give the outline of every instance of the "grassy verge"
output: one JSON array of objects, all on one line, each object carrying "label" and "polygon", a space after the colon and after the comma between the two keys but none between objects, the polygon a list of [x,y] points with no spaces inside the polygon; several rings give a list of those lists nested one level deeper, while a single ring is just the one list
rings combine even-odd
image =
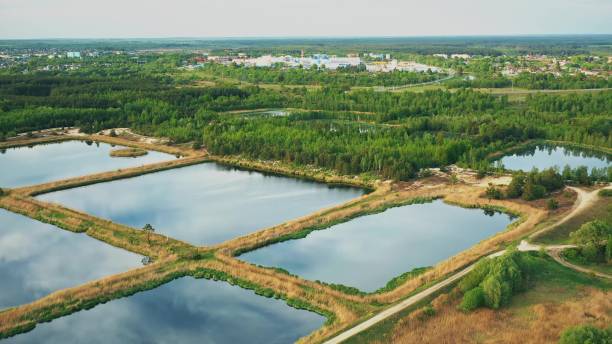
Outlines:
[{"label": "grassy verge", "polygon": [[275,161],[262,161],[250,159],[239,156],[210,156],[210,159],[218,163],[234,167],[242,168],[270,174],[274,175],[289,176],[297,178],[322,182],[333,185],[360,187],[365,189],[370,192],[374,190],[378,181],[371,176],[366,175],[358,176],[342,176],[333,171],[324,169],[299,165],[301,166]]}]

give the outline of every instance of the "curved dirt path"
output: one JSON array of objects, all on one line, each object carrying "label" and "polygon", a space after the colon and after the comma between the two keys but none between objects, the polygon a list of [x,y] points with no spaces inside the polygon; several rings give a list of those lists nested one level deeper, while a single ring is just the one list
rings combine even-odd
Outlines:
[{"label": "curved dirt path", "polygon": [[610,189],[611,187],[609,184],[608,186],[601,188],[588,192],[582,189],[575,187],[567,187],[577,193],[577,198],[573,206],[572,210],[561,219],[555,223],[533,233],[528,236],[529,240],[536,238],[546,232],[547,232],[556,227],[563,224],[586,209],[592,206],[599,199],[598,192],[604,189]]},{"label": "curved dirt path", "polygon": [[598,277],[603,278],[612,279],[612,275],[610,275],[590,269],[580,266],[571,263],[563,259],[561,255],[562,249],[551,249],[547,252],[552,258],[560,264],[566,267],[574,270],[580,272],[588,274],[592,274]]},{"label": "curved dirt path", "polygon": [[384,310],[373,317],[342,333],[331,339],[327,340],[324,344],[338,344],[363,331],[396,314],[408,307],[417,303],[436,292],[453,283],[466,275],[474,268],[475,264],[472,264],[463,270],[448,278],[390,307]]}]

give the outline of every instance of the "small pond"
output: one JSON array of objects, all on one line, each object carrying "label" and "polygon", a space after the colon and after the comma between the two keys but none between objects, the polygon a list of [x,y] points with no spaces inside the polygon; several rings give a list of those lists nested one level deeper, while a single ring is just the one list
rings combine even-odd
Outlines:
[{"label": "small pond", "polygon": [[57,290],[75,286],[100,278],[141,266],[141,257],[137,255],[112,246],[83,234],[74,233],[0,209],[0,309],[31,302]]},{"label": "small pond", "polygon": [[308,311],[291,308],[283,300],[271,299],[256,295],[251,291],[225,283],[186,277],[171,282],[152,290],[138,293],[129,297],[115,300],[97,306],[92,309],[79,312],[38,325],[34,330],[8,339],[5,343],[101,343],[207,343],[253,343],[280,344],[291,343],[321,327],[325,321],[324,317]]},{"label": "small pond", "polygon": [[561,170],[567,165],[573,169],[581,166],[585,166],[590,170],[594,168],[605,168],[611,165],[612,159],[603,154],[565,147],[559,146],[549,146],[541,145],[503,157],[500,161],[506,169],[513,170],[521,170],[526,172],[530,171],[534,168],[541,170],[556,166]]},{"label": "small pond", "polygon": [[354,287],[366,292],[372,292],[385,286],[392,278],[419,267],[431,266],[464,250],[504,229],[513,220],[510,216],[500,213],[484,211],[480,209],[469,209],[448,205],[439,199],[430,203],[410,205],[389,209],[381,213],[357,218],[347,222],[335,225],[327,229],[312,232],[306,238],[278,243],[241,255],[240,259],[263,266],[278,267],[305,278]]},{"label": "small pond", "polygon": [[54,202],[120,223],[139,228],[149,223],[160,233],[197,245],[214,244],[305,215],[326,207],[339,204],[362,195],[364,191],[360,189],[328,185],[304,180],[235,169],[214,163],[205,163],[141,176],[56,192],[39,196],[42,200]]},{"label": "small pond", "polygon": [[97,142],[88,142],[75,140],[56,143],[42,144],[32,146],[11,148],[0,151],[0,187],[7,187],[11,188],[48,182],[95,173],[110,171],[175,159],[173,155],[153,151],[149,151],[147,155],[136,157],[111,157],[110,152],[115,149],[126,147],[114,146],[109,144]]}]

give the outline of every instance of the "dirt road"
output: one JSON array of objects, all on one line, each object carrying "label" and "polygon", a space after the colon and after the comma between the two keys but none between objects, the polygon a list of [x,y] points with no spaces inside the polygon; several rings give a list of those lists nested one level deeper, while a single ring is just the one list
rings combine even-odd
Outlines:
[{"label": "dirt road", "polygon": [[450,277],[418,293],[385,310],[371,318],[348,330],[325,342],[325,344],[337,344],[365,330],[390,317],[398,313],[408,307],[415,304],[463,277],[473,269],[475,265],[470,265],[470,266]]},{"label": "dirt road", "polygon": [[598,194],[600,190],[612,188],[608,186],[589,192],[585,191],[579,188],[573,187],[567,187],[577,193],[577,198],[571,211],[565,216],[561,219],[555,223],[540,230],[531,234],[529,237],[530,240],[536,238],[546,232],[558,226],[563,224],[586,209],[592,206],[599,198]]}]

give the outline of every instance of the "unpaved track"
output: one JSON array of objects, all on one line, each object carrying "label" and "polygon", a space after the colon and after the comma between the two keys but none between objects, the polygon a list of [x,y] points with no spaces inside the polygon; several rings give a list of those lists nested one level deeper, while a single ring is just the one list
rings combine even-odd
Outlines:
[{"label": "unpaved track", "polygon": [[[363,331],[415,304],[423,300],[447,286],[459,280],[471,271],[477,263],[474,263],[457,273],[419,293],[410,297],[399,303],[383,311],[375,316],[356,326],[323,343],[325,344],[338,344]],[[552,257],[564,266],[574,269],[574,265],[567,263],[558,257],[559,261],[551,252],[559,252],[564,249],[574,247],[574,245],[553,245],[544,247],[547,251],[552,250],[549,253]],[[523,240],[517,248],[520,251],[526,252],[529,251],[539,251],[542,247],[538,245],[533,245]],[[487,256],[490,258],[498,257],[504,254],[507,250],[502,250]],[[577,267],[579,271],[589,273],[597,273],[587,269]],[[601,277],[610,277],[604,274],[597,274]]]},{"label": "unpaved track", "polygon": [[[476,263],[474,263],[459,272],[436,284],[392,306],[379,313],[371,318],[344,332],[324,342],[324,344],[338,344],[363,331],[415,304],[423,300],[442,289],[457,281],[466,275],[475,267]],[[574,245],[559,245],[543,246],[531,244],[523,240],[518,247],[518,251],[538,251],[544,248],[554,260],[562,265],[574,270],[585,273],[592,274],[604,278],[612,278],[612,276],[574,265],[562,259],[559,253],[564,249],[575,247]],[[530,239],[559,225],[564,223],[583,211],[597,201],[599,189],[589,192],[573,187],[568,187],[576,192],[578,196],[573,208],[568,214],[556,223],[530,235]],[[496,257],[504,254],[506,250],[501,250],[490,255],[487,257]],[[606,189],[612,187],[607,185]]]},{"label": "unpaved track", "polygon": [[337,344],[365,330],[390,317],[398,313],[406,308],[419,302],[438,291],[451,284],[463,277],[473,269],[475,265],[473,264],[452,276],[422,291],[379,313],[373,317],[348,330],[325,342],[325,344]]},{"label": "unpaved track", "polygon": [[571,211],[565,216],[561,219],[555,223],[529,235],[528,239],[533,239],[554,228],[559,226],[563,224],[586,209],[590,207],[596,203],[599,198],[598,192],[603,189],[610,189],[612,186],[609,186],[589,192],[585,191],[579,188],[573,187],[567,187],[577,193],[577,198]]},{"label": "unpaved track", "polygon": [[571,269],[581,272],[595,275],[598,277],[603,278],[612,279],[612,276],[604,273],[599,272],[583,267],[575,265],[563,259],[561,255],[562,250],[557,249],[553,249],[548,251],[549,255],[556,261],[560,264]]}]

